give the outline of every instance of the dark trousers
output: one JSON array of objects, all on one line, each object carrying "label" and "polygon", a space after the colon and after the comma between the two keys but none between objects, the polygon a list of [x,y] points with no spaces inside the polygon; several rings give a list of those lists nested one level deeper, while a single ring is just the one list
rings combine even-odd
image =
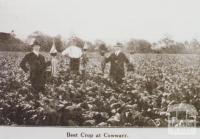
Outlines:
[{"label": "dark trousers", "polygon": [[70,70],[74,72],[79,72],[80,58],[71,58],[70,61]]},{"label": "dark trousers", "polygon": [[115,81],[115,82],[119,84],[123,83],[123,80],[124,76],[117,74],[115,75],[110,75],[111,79]]},{"label": "dark trousers", "polygon": [[35,99],[39,99],[39,94],[40,92],[44,93],[45,91],[45,84],[43,83],[41,83],[36,80],[37,81],[33,80],[31,82],[32,90],[32,94]]},{"label": "dark trousers", "polygon": [[117,82],[115,83],[121,84],[123,82],[122,77],[115,76],[114,78],[113,76],[113,80]]}]

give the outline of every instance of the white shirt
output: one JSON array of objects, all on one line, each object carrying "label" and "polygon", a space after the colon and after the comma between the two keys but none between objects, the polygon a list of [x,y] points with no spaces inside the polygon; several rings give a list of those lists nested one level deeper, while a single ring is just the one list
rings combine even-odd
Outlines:
[{"label": "white shirt", "polygon": [[119,50],[115,52],[115,55],[118,56],[121,51]]},{"label": "white shirt", "polygon": [[38,56],[39,56],[39,52],[33,50],[33,53]]},{"label": "white shirt", "polygon": [[52,58],[51,63],[51,73],[53,77],[57,77],[58,75],[58,60],[56,58]]}]

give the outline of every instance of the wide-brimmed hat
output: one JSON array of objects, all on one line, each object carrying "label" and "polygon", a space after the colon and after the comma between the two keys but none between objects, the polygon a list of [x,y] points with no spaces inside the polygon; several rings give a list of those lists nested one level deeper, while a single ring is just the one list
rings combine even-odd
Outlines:
[{"label": "wide-brimmed hat", "polygon": [[36,46],[40,46],[40,45],[39,41],[35,40],[31,46],[32,47]]},{"label": "wide-brimmed hat", "polygon": [[119,43],[115,43],[117,44],[113,47],[118,47],[122,48],[123,46],[123,44],[118,42]]}]

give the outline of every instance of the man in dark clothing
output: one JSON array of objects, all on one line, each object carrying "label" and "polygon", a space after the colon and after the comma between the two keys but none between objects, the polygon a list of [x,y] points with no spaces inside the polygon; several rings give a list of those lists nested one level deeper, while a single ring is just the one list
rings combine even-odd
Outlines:
[{"label": "man in dark clothing", "polygon": [[[32,52],[27,54],[22,60],[20,64],[20,66],[23,70],[23,71],[27,73],[29,70],[30,75],[29,79],[30,79],[31,84],[34,91],[34,95],[38,97],[39,97],[38,94],[40,92],[44,92],[45,90],[45,74],[47,66],[50,66],[51,63],[49,62],[45,62],[45,58],[39,53],[40,47],[39,43],[35,41],[33,45],[32,44],[33,50]],[[29,67],[28,69],[27,65],[28,63]]]},{"label": "man in dark clothing", "polygon": [[122,52],[121,52],[120,48],[121,50],[122,45],[118,43],[115,47],[115,52],[112,53],[109,57],[105,59],[105,63],[111,62],[109,63],[111,63],[110,70],[110,77],[115,81],[118,83],[122,83],[123,79],[122,81],[122,78],[125,77],[125,70],[124,66],[125,62],[127,64],[129,64],[129,61],[125,54]]}]

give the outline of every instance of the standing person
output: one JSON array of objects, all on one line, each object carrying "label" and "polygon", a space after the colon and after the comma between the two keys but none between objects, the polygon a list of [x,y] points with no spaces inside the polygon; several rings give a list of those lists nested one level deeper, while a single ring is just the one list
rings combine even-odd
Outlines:
[{"label": "standing person", "polygon": [[[45,90],[45,81],[46,83],[45,74],[47,66],[50,66],[51,63],[49,62],[45,62],[45,58],[40,53],[40,46],[39,42],[35,41],[32,46],[33,51],[27,54],[22,60],[20,64],[20,66],[23,70],[26,73],[30,72],[30,77],[29,77],[31,84],[31,85],[33,89],[33,95],[34,95],[36,100],[39,99],[39,92],[44,92]],[[27,65],[28,63],[29,67],[28,69]]]},{"label": "standing person", "polygon": [[83,48],[83,52],[81,58],[81,71],[84,75],[85,74],[86,68],[89,61],[88,54],[87,56],[87,51],[88,47],[86,43],[85,43]]},{"label": "standing person", "polygon": [[105,71],[105,70],[106,62],[105,64],[106,60],[106,56],[105,55],[108,50],[107,49],[105,45],[106,44],[101,44],[99,47],[99,51],[101,58],[101,70],[103,75]]},{"label": "standing person", "polygon": [[128,66],[129,62],[129,61],[125,54],[121,51],[122,44],[120,43],[116,43],[118,44],[114,47],[115,51],[112,53],[111,54],[108,58],[105,59],[105,63],[111,62],[109,63],[111,63],[110,70],[110,77],[115,81],[118,83],[122,83],[123,79],[122,81],[122,78],[125,77],[125,71],[124,64],[126,63]]},{"label": "standing person", "polygon": [[80,47],[79,49],[79,47],[75,45],[71,45],[62,52],[62,55],[66,55],[70,58],[70,62],[69,64],[70,70],[72,73],[79,74],[80,66],[80,59],[82,55],[82,51]]},{"label": "standing person", "polygon": [[51,76],[54,78],[58,77],[58,68],[57,70],[58,65],[58,61],[56,57],[57,55],[57,50],[56,49],[54,40],[53,39],[53,44],[51,50],[50,49],[51,61]]}]

